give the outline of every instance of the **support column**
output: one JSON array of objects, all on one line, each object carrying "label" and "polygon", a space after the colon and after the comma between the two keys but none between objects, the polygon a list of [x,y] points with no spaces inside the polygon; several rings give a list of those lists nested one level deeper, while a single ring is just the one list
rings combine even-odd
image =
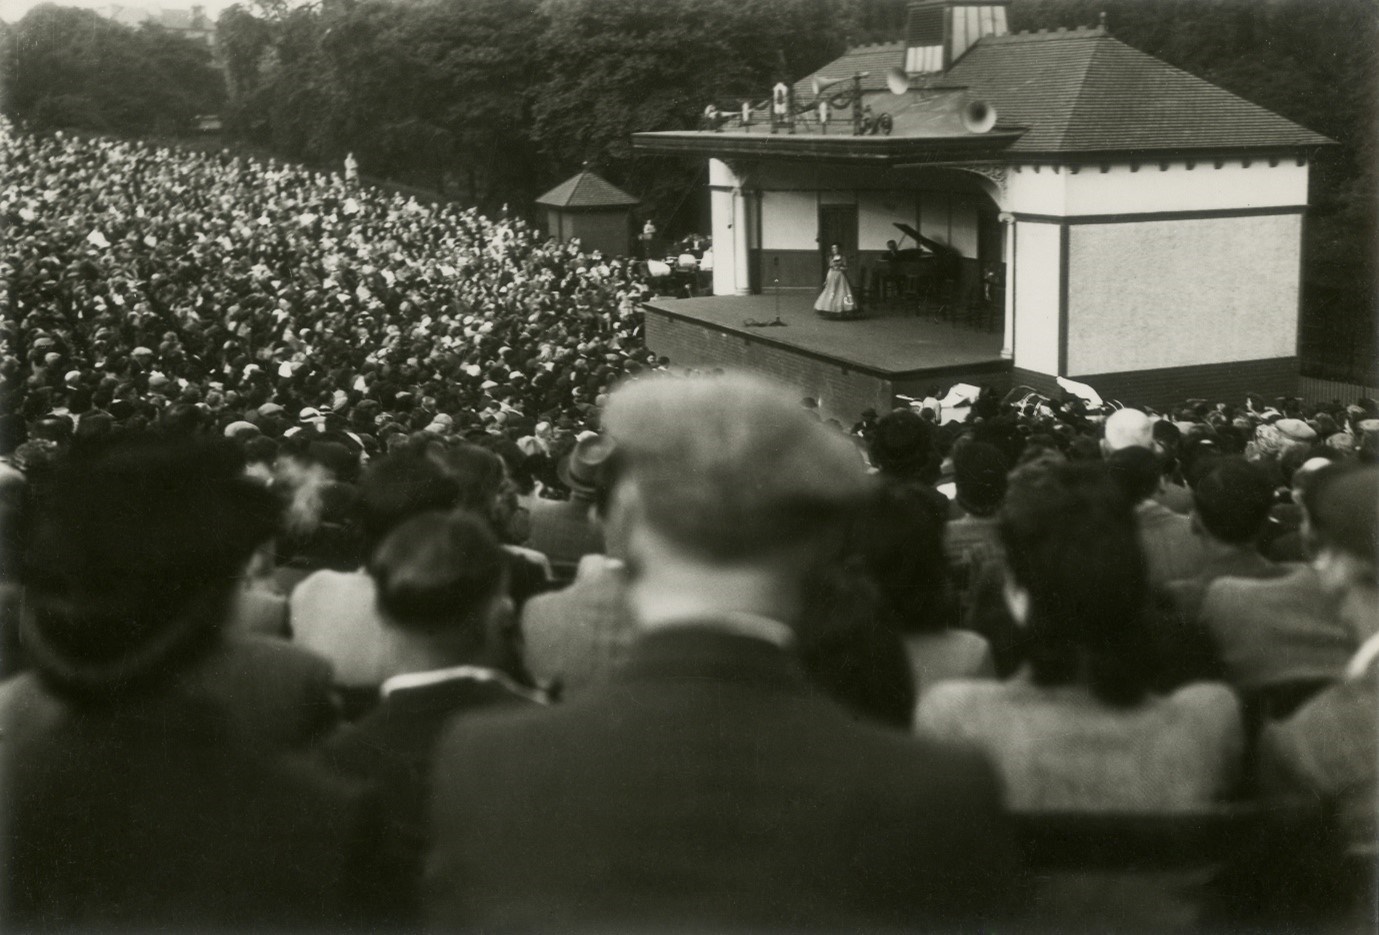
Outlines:
[{"label": "support column", "polygon": [[735,295],[744,296],[750,294],[749,263],[749,240],[747,198],[740,184],[733,188],[733,248],[735,275]]},{"label": "support column", "polygon": [[712,213],[711,232],[714,248],[713,295],[723,296],[735,294],[737,286],[737,271],[735,243],[736,226],[734,206],[736,189],[740,188],[740,181],[727,163],[717,159],[709,159],[709,177]]},{"label": "support column", "polygon": [[1004,294],[1002,298],[1004,303],[1003,326],[1003,340],[1000,354],[1003,359],[1013,359],[1014,353],[1016,258],[1015,220],[1013,215],[1007,212],[1003,212],[998,216],[1003,228],[1005,271]]}]

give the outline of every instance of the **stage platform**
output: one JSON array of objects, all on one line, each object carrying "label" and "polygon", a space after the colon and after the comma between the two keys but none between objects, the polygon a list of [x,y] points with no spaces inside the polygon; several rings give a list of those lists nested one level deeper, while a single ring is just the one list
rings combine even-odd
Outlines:
[{"label": "stage platform", "polygon": [[[737,366],[764,372],[818,400],[826,415],[851,424],[866,407],[886,411],[896,394],[919,395],[960,382],[1003,386],[1010,382],[1011,360],[1000,357],[1002,334],[886,307],[867,311],[864,318],[846,321],[822,319],[812,308],[816,293],[812,290],[782,290],[780,295],[716,296],[683,299],[657,297],[644,304],[647,346],[654,352],[669,358],[673,367]],[[747,322],[771,322],[779,316],[782,326],[753,327]]]}]

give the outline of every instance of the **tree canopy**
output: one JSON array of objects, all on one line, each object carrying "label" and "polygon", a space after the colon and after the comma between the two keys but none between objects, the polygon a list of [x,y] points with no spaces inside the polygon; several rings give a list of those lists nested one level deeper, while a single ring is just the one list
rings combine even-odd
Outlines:
[{"label": "tree canopy", "polygon": [[775,80],[803,75],[843,51],[849,0],[354,0],[323,3],[319,8],[231,7],[220,17],[219,32],[231,94],[230,125],[241,136],[289,155],[315,161],[336,161],[352,150],[368,173],[445,190],[493,208],[503,201],[527,202],[545,186],[590,162],[617,184],[634,187],[654,207],[680,199],[699,169],[678,162],[632,160],[629,137],[637,129],[692,126],[708,100],[764,95]]},{"label": "tree canopy", "polygon": [[197,115],[219,111],[224,96],[222,80],[213,66],[209,47],[151,24],[130,29],[92,11],[44,4],[34,8],[17,23],[6,28],[0,44],[0,87],[4,88],[3,113],[42,128],[68,128],[136,134],[185,132],[193,127]]}]

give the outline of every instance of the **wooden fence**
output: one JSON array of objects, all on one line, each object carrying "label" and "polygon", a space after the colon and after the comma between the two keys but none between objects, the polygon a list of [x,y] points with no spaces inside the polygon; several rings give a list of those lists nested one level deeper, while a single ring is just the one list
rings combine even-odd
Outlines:
[{"label": "wooden fence", "polygon": [[1350,404],[1361,398],[1379,399],[1379,388],[1352,383],[1334,381],[1302,376],[1299,380],[1299,397],[1309,402],[1326,402],[1337,400],[1344,404]]}]

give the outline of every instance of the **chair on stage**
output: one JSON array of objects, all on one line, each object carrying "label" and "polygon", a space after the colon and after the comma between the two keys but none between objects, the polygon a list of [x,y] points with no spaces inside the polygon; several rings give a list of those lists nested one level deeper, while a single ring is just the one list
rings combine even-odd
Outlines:
[{"label": "chair on stage", "polygon": [[932,280],[924,284],[920,293],[919,306],[924,315],[933,321],[947,321],[956,328],[961,316],[961,310],[954,283],[946,280]]},{"label": "chair on stage", "polygon": [[978,296],[969,300],[965,305],[963,317],[964,322],[969,328],[988,332],[998,330],[1003,322],[1003,311],[996,303]]},{"label": "chair on stage", "polygon": [[869,307],[877,307],[888,300],[888,276],[886,270],[880,264],[866,264],[862,270],[862,291],[864,300]]},{"label": "chair on stage", "polygon": [[920,275],[913,273],[904,273],[899,281],[899,291],[901,299],[907,309],[913,309],[916,314],[921,314],[925,307],[924,301],[925,297]]}]

